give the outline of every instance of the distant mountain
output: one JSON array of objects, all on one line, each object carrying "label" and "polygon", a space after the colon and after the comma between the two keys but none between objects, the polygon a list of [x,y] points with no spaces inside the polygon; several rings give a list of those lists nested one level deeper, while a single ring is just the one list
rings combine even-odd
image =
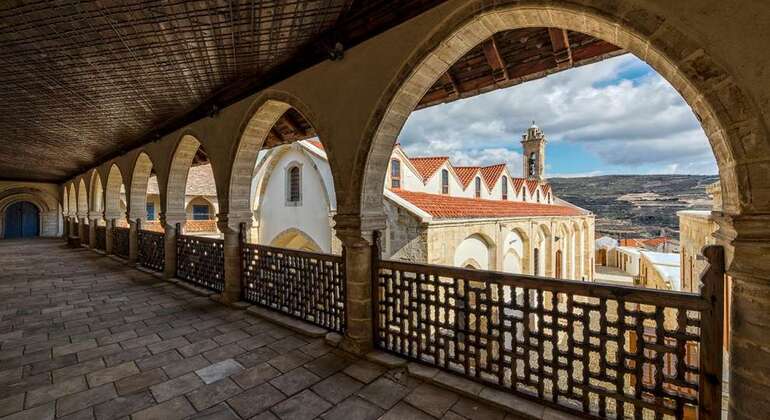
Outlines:
[{"label": "distant mountain", "polygon": [[660,235],[663,229],[670,236],[678,238],[678,222],[677,211],[689,209],[710,210],[711,202],[705,191],[706,186],[718,181],[718,176],[686,175],[610,175],[606,176],[549,179],[556,196],[595,213],[597,236],[608,234],[615,237],[651,237]]}]

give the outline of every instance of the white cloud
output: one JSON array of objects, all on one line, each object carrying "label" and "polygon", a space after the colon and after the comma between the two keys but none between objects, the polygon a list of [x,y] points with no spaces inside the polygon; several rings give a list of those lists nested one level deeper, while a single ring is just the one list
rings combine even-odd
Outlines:
[{"label": "white cloud", "polygon": [[[400,137],[401,143],[411,155],[449,155],[457,165],[498,163],[505,158],[516,175],[520,169],[520,136],[534,119],[550,139],[549,151],[562,144],[577,145],[597,160],[595,167],[579,172],[672,173],[716,173],[716,164],[706,137],[692,111],[679,95],[664,79],[635,57],[627,55],[563,72],[541,79],[467,99],[414,112],[408,120]],[[577,172],[567,167],[549,167],[551,173]]]}]

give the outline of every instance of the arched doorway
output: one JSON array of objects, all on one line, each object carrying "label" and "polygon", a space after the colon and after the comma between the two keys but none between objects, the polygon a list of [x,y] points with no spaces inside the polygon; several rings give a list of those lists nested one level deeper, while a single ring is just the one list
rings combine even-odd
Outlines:
[{"label": "arched doorway", "polygon": [[34,237],[39,235],[40,219],[40,213],[38,208],[32,203],[25,201],[21,201],[10,205],[5,212],[4,227],[5,225],[4,239],[8,239]]}]

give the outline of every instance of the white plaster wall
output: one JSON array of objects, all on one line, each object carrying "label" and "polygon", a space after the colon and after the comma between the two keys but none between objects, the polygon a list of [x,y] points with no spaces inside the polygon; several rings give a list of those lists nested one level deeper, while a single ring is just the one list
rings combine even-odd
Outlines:
[{"label": "white plaster wall", "polygon": [[510,273],[518,274],[522,274],[522,259],[524,255],[523,241],[520,235],[515,231],[511,231],[506,235],[502,245],[504,258],[503,259],[503,271]]},{"label": "white plaster wall", "polygon": [[[292,148],[280,157],[273,171],[269,173],[266,186],[259,210],[259,243],[268,244],[278,235],[288,229],[294,228],[302,231],[315,241],[324,252],[331,252],[331,231],[329,223],[329,210],[319,170],[313,167],[313,159],[296,148]],[[301,181],[302,187],[301,204],[297,206],[286,206],[286,172],[289,166],[295,162],[301,164],[302,170]]]},{"label": "white plaster wall", "polygon": [[456,249],[454,259],[454,265],[458,267],[464,267],[464,263],[470,259],[475,260],[479,265],[479,269],[485,270],[489,269],[489,250],[485,241],[479,235],[472,235],[465,239]]}]

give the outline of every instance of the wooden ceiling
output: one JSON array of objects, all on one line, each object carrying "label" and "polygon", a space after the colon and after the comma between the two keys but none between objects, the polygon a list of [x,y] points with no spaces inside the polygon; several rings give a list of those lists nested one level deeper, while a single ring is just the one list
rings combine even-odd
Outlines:
[{"label": "wooden ceiling", "polygon": [[[444,1],[438,0],[264,0],[255,2],[239,0],[91,0],[43,2],[35,0],[15,0],[0,3],[0,133],[0,179],[62,181],[95,165],[192,122],[289,75],[335,55],[337,43],[351,47]],[[544,28],[503,31],[474,49],[456,63],[427,93],[418,107],[425,107],[520,83],[527,80],[623,53],[615,46],[579,33]],[[313,128],[296,111],[290,110],[280,119],[268,137],[266,148],[314,136]],[[195,158],[198,164],[207,161],[204,151]]]}]

